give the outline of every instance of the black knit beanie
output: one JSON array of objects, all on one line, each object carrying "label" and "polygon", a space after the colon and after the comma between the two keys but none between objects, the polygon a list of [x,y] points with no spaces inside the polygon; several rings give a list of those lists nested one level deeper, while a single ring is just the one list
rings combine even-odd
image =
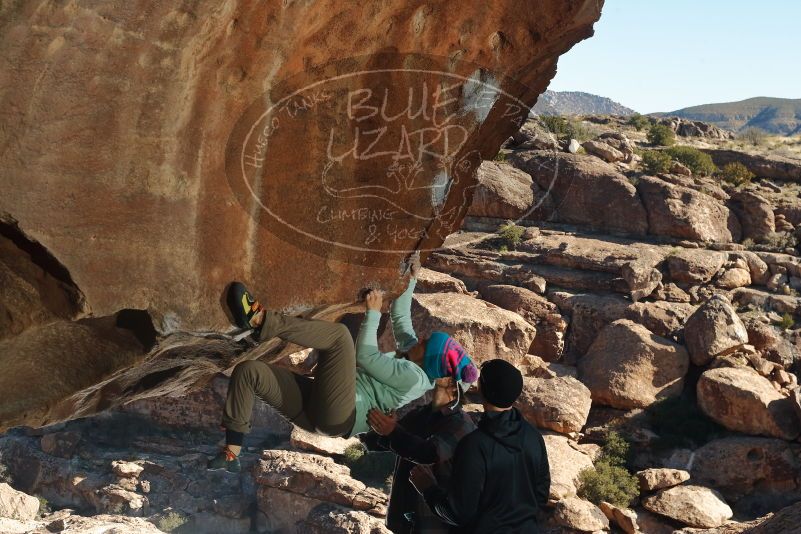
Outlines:
[{"label": "black knit beanie", "polygon": [[492,359],[482,364],[479,380],[481,394],[487,402],[499,408],[508,408],[512,406],[522,392],[523,384],[522,374],[513,364],[501,359]]}]

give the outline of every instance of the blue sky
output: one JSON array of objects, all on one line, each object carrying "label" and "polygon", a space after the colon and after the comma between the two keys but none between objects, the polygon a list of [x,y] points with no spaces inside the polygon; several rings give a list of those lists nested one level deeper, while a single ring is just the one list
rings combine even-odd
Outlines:
[{"label": "blue sky", "polygon": [[559,59],[557,74],[549,88],[558,91],[584,91],[608,97],[640,112],[670,111],[697,104],[734,101],[756,96],[801,98],[801,0],[606,0],[600,20],[595,25],[595,35],[575,46]]}]

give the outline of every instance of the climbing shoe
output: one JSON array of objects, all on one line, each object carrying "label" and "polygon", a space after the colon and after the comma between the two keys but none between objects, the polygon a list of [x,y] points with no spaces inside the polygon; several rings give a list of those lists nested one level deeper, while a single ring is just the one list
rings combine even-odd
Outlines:
[{"label": "climbing shoe", "polygon": [[241,464],[238,457],[225,448],[219,452],[216,456],[209,461],[207,467],[208,470],[217,470],[224,469],[232,473],[237,473],[241,472]]},{"label": "climbing shoe", "polygon": [[250,322],[256,315],[264,309],[261,305],[248,291],[244,284],[240,282],[232,282],[229,287],[226,298],[226,301],[232,316],[237,326],[243,329],[250,329],[256,327]]}]

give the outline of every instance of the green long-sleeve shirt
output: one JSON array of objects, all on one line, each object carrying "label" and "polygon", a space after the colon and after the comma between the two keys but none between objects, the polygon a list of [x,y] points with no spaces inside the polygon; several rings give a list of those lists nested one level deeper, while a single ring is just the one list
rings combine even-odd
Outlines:
[{"label": "green long-sleeve shirt", "polygon": [[[381,315],[380,311],[368,310],[359,331],[356,343],[357,372],[356,377],[356,419],[351,435],[370,431],[366,416],[370,409],[377,408],[385,412],[399,408],[418,398],[434,387],[434,383],[418,365],[404,358],[397,358],[395,352],[381,353],[378,348],[377,331]],[[408,351],[418,342],[411,320],[411,305],[416,279],[411,277],[407,290],[391,304],[390,315],[398,351]]]}]

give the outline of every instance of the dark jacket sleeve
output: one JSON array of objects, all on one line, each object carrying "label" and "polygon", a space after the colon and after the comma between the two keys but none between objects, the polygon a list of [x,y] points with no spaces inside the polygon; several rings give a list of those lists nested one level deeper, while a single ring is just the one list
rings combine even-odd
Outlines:
[{"label": "dark jacket sleeve", "polygon": [[486,473],[486,461],[477,439],[470,439],[472,434],[460,442],[454,454],[451,481],[447,492],[442,488],[435,486],[426,491],[423,496],[429,507],[444,521],[452,525],[465,526],[472,524],[479,511],[479,503],[485,483]]},{"label": "dark jacket sleeve", "polygon": [[539,456],[539,464],[537,470],[537,480],[534,481],[534,489],[537,502],[541,508],[546,506],[549,497],[551,484],[549,462],[547,451],[543,437],[539,433],[538,438],[540,447]]},{"label": "dark jacket sleeve", "polygon": [[430,440],[421,438],[405,430],[402,426],[398,425],[392,433],[387,436],[390,449],[403,458],[419,464],[432,464],[438,462],[438,456],[435,444]]},{"label": "dark jacket sleeve", "polygon": [[358,438],[368,451],[372,452],[379,451],[389,451],[389,444],[387,438],[373,431],[369,431],[369,432],[358,434]]}]

